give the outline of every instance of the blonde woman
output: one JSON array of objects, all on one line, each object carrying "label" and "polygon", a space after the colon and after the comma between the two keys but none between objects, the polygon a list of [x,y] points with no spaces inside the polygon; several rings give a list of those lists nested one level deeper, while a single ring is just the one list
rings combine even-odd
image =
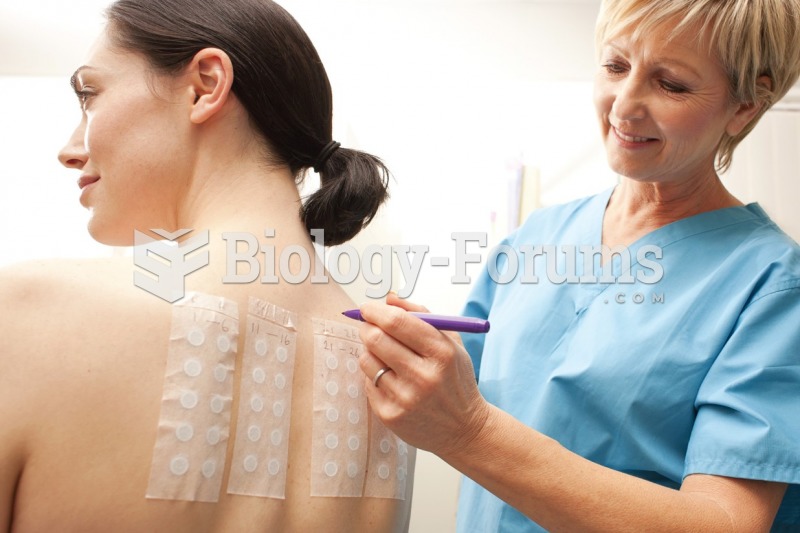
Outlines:
[{"label": "blonde woman", "polygon": [[[597,28],[598,60],[595,102],[609,165],[619,176],[619,185],[603,194],[535,212],[523,227],[505,241],[506,254],[476,282],[465,313],[492,321],[487,336],[464,335],[464,346],[402,311],[417,307],[397,300],[361,307],[368,324],[360,332],[371,355],[360,360],[371,405],[378,417],[411,443],[434,452],[465,474],[458,513],[458,531],[800,531],[800,287],[800,248],[755,204],[746,205],[727,191],[719,174],[730,164],[734,149],[767,110],[791,88],[800,73],[800,3],[796,0],[603,0]],[[507,256],[518,252],[518,270]],[[574,262],[576,250],[588,251]]]}]

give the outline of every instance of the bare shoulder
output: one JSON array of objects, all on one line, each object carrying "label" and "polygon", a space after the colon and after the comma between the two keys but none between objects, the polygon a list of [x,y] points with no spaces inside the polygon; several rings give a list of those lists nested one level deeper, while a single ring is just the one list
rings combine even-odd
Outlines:
[{"label": "bare shoulder", "polygon": [[[159,300],[151,297],[135,287],[132,278],[132,266],[129,258],[113,259],[55,260],[28,262],[0,269],[0,358],[7,360],[0,365],[12,364],[15,357],[28,359],[32,356],[45,358],[68,347],[70,343],[80,339],[82,343],[105,342],[118,330],[146,311],[156,312]],[[14,365],[22,371],[26,365]],[[168,313],[168,303],[161,306]],[[118,320],[123,315],[126,321]]]},{"label": "bare shoulder", "polygon": [[[131,296],[136,294],[132,280],[132,262],[125,258],[100,259],[42,260],[26,262],[0,268],[0,297],[4,303],[12,303],[25,309],[37,307],[54,299],[67,299],[82,294],[82,302],[89,304],[95,297],[107,295],[107,291],[112,290],[120,295]],[[4,305],[0,312],[9,311],[9,305]]]},{"label": "bare shoulder", "polygon": [[[135,328],[140,334],[149,329],[148,319],[158,315],[169,316],[169,304],[135,287],[133,280],[133,266],[128,258],[109,259],[55,260],[28,262],[0,269],[0,375],[18,375],[20,379],[26,378],[25,372],[39,371],[38,364],[60,359],[67,353],[76,358],[101,355],[104,351],[91,349],[96,347],[120,345],[122,340],[130,337],[130,331]],[[163,321],[151,321],[156,324],[163,329]]]},{"label": "bare shoulder", "polygon": [[[74,480],[81,479],[89,457],[102,458],[112,464],[122,464],[103,456],[110,450],[121,450],[145,464],[149,437],[140,437],[157,406],[169,327],[170,305],[135,287],[129,258],[101,260],[51,260],[26,263],[0,269],[0,419],[5,427],[0,437],[0,529],[12,521],[10,508],[14,510],[14,526],[24,530],[43,530],[46,520],[67,514],[76,501],[92,502],[88,488],[83,491]],[[50,513],[42,513],[40,497],[48,501]],[[142,441],[138,448],[127,443]]]},{"label": "bare shoulder", "polygon": [[[93,306],[110,305],[117,301],[121,306],[136,303],[144,304],[154,299],[136,287],[133,282],[133,264],[129,258],[110,258],[104,259],[41,260],[22,263],[0,269],[0,301],[10,304],[0,308],[0,315],[23,317],[21,313],[62,313],[61,319],[80,318],[76,316],[64,316],[63,311],[90,310]],[[55,308],[54,305],[67,306]]]},{"label": "bare shoulder", "polygon": [[[43,370],[42,365],[63,359],[66,352],[75,357],[93,352],[75,348],[77,344],[88,347],[105,344],[136,324],[136,317],[146,312],[158,312],[157,298],[148,298],[133,285],[130,262],[123,259],[91,260],[52,260],[23,263],[0,269],[0,373],[0,396],[27,397],[39,389],[30,386],[32,379]],[[126,320],[118,320],[122,314]]]},{"label": "bare shoulder", "polygon": [[124,344],[122,340],[129,337],[131,329],[149,329],[145,318],[162,312],[168,317],[169,305],[147,295],[133,286],[130,262],[124,259],[101,260],[53,260],[24,263],[0,269],[0,386],[0,396],[31,399],[31,395],[42,393],[48,389],[30,384],[48,382],[55,367],[62,372],[87,366],[90,358],[98,359],[110,352],[101,348]]},{"label": "bare shoulder", "polygon": [[[50,260],[17,264],[0,269],[0,419],[4,427],[0,437],[0,530],[10,524],[12,510],[26,460],[32,455],[37,433],[46,421],[46,413],[60,413],[56,406],[66,395],[65,384],[75,384],[69,373],[85,366],[78,361],[87,353],[74,347],[83,338],[90,344],[97,344],[97,331],[101,331],[103,310],[109,310],[110,292],[118,295],[119,304],[136,297],[135,292],[125,289],[125,269],[121,261],[56,261]],[[74,357],[75,362],[64,362]]]}]

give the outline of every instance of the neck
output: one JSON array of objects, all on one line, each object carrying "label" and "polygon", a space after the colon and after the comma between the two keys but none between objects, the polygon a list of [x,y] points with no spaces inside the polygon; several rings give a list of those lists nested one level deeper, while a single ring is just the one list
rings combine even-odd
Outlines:
[{"label": "neck", "polygon": [[255,168],[224,168],[212,173],[205,173],[201,179],[195,180],[191,190],[177,213],[177,219],[179,227],[188,227],[205,228],[214,231],[247,231],[255,229],[262,233],[266,227],[288,229],[302,224],[299,214],[300,196],[292,176],[287,169],[271,170],[259,166]]},{"label": "neck", "polygon": [[175,191],[176,201],[165,220],[176,228],[191,228],[222,232],[246,231],[262,233],[266,227],[286,229],[303,226],[299,215],[300,197],[293,176],[286,166],[270,164],[264,154],[264,144],[259,136],[248,127],[242,127],[243,117],[233,116],[199,130],[188,150],[195,154],[190,167],[185,169],[186,177],[183,181],[183,190]]},{"label": "neck", "polygon": [[603,224],[603,243],[610,246],[630,244],[644,235],[670,223],[708,211],[742,205],[742,203],[727,191],[716,173],[711,173],[707,178],[688,180],[677,183],[640,182],[626,177],[622,177],[607,206]]},{"label": "neck", "polygon": [[[270,269],[279,272],[277,261],[288,246],[300,246],[309,258],[315,258],[311,239],[300,216],[300,196],[289,169],[269,169],[260,164],[248,169],[244,164],[223,168],[217,173],[204,173],[201,179],[196,179],[191,192],[181,207],[178,227],[195,229],[179,241],[193,238],[208,232],[209,244],[202,249],[209,252],[210,264],[191,279],[195,289],[214,286],[231,274],[245,275],[251,272],[259,273],[259,266],[264,269],[269,256],[274,264]],[[229,287],[249,291],[260,284],[233,282]],[[292,257],[292,272],[301,270],[296,257]]]},{"label": "neck", "polygon": [[[193,136],[187,140],[186,150],[193,155],[192,161],[180,169],[184,174],[179,190],[169,191],[174,202],[163,202],[168,211],[160,213],[158,219],[163,229],[172,232],[182,229],[195,230],[179,240],[179,243],[208,231],[212,266],[204,272],[222,271],[226,268],[225,259],[228,245],[222,234],[230,232],[232,241],[239,242],[238,236],[251,236],[259,245],[267,242],[278,249],[296,244],[312,251],[311,239],[300,216],[301,199],[293,176],[287,166],[270,164],[265,156],[264,141],[248,124],[245,111],[233,100],[229,104],[227,113],[197,127]],[[274,237],[266,237],[265,230],[274,231]]]}]

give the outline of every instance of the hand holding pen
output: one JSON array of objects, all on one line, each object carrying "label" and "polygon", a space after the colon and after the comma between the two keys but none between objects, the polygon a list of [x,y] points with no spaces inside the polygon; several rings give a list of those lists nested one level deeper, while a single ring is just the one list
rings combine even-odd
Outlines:
[{"label": "hand holding pen", "polygon": [[[385,304],[378,302],[368,302],[361,306],[359,314],[364,322],[359,331],[365,349],[358,362],[365,376],[365,390],[371,409],[385,425],[406,442],[414,446],[445,456],[458,451],[460,442],[483,429],[491,407],[480,395],[471,359],[464,348],[458,335],[440,333],[422,325],[409,315],[413,313],[422,320],[435,318],[423,308],[390,294]],[[459,324],[443,324],[460,329],[475,328],[463,321],[466,317],[445,317],[444,320],[455,319]],[[480,325],[478,331],[488,329],[488,323]]]}]

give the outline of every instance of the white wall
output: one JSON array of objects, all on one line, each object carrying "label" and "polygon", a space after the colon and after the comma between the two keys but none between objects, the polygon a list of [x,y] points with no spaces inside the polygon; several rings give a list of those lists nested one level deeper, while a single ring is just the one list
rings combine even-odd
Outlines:
[{"label": "white wall", "polygon": [[736,150],[730,172],[723,178],[733,193],[744,202],[759,202],[778,225],[796,241],[800,243],[800,211],[797,207],[800,196],[800,106],[795,110],[772,110],[767,112],[758,125]]},{"label": "white wall", "polygon": [[90,238],[85,228],[88,217],[79,204],[78,173],[61,167],[57,159],[57,152],[65,142],[80,118],[80,109],[65,77],[0,77],[0,145],[0,266],[22,260],[46,257],[73,257],[104,255],[112,253],[110,249],[97,243]]}]

